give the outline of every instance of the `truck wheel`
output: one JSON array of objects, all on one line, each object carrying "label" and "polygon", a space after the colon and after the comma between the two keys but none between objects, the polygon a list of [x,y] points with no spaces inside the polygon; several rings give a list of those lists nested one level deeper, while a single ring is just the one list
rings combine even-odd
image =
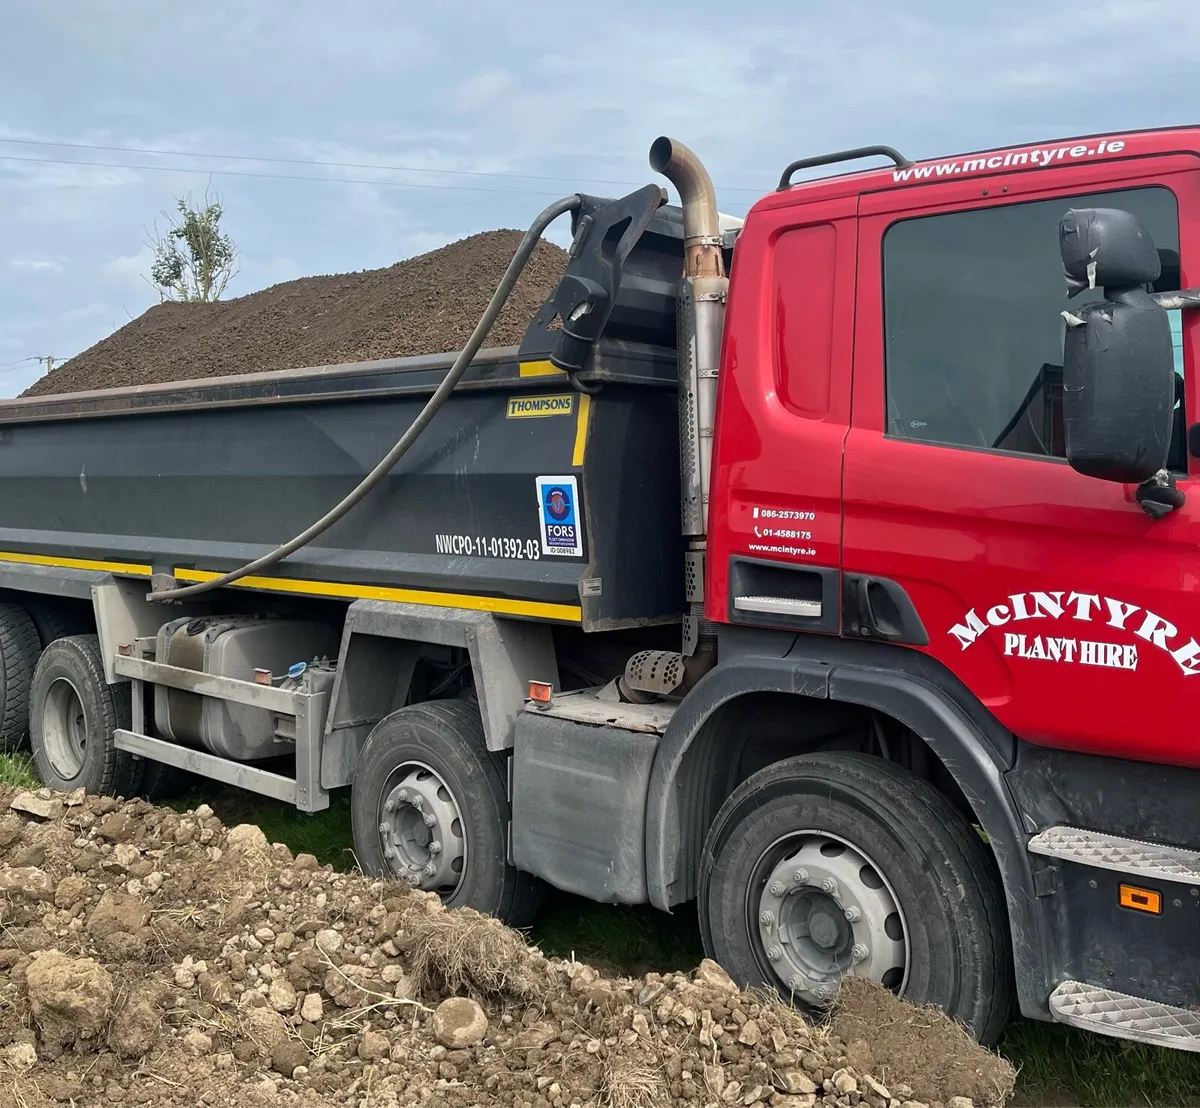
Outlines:
[{"label": "truck wheel", "polygon": [[27,610],[36,628],[42,650],[57,639],[73,635],[86,633],[89,629],[84,620],[75,615],[69,610],[49,602],[36,602],[28,605]]},{"label": "truck wheel", "polygon": [[460,700],[426,702],[401,709],[384,718],[368,736],[358,761],[352,791],[351,810],[355,850],[363,870],[369,875],[398,877],[423,890],[437,892],[448,907],[470,907],[517,927],[531,923],[540,904],[542,887],[538,879],[514,869],[507,860],[507,831],[510,815],[503,759],[487,750],[478,707]]},{"label": "truck wheel", "polygon": [[20,605],[0,602],[0,753],[14,753],[26,744],[29,733],[29,699],[31,683],[40,647],[36,627],[27,612]]},{"label": "truck wheel", "polygon": [[941,794],[913,774],[872,756],[815,754],[790,758],[763,769],[739,786],[720,809],[707,838],[701,864],[699,899],[701,927],[705,950],[744,987],[772,986],[804,1008],[820,1008],[833,999],[843,974],[867,975],[913,1003],[938,1005],[988,1046],[999,1038],[1012,1008],[1013,978],[1005,906],[998,876],[978,835]]},{"label": "truck wheel", "polygon": [[67,792],[83,787],[88,793],[135,796],[140,781],[142,764],[114,745],[113,731],[130,725],[130,690],[128,685],[111,686],[106,683],[98,639],[92,634],[57,639],[46,648],[36,666],[30,696],[30,731],[32,752],[40,780],[51,788]]}]

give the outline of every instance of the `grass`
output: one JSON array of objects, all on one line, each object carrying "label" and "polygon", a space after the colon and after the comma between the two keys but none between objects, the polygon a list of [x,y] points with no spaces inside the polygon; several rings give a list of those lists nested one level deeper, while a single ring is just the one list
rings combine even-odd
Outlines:
[{"label": "grass", "polygon": [[[1014,1105],[1026,1108],[1200,1108],[1200,1055],[1142,1046],[1058,1026],[1016,1018],[998,1048],[1020,1071]],[[695,966],[702,956],[698,925],[690,905],[670,916],[647,907],[606,906],[552,891],[530,936],[549,955],[587,960],[611,972],[684,970]],[[312,853],[322,862],[347,870],[354,866],[347,789],[334,794],[329,810],[309,817],[275,801],[221,786],[206,785],[170,804],[179,811],[207,802],[228,826],[244,822],[257,822],[271,842],[284,842],[295,852]],[[0,756],[0,783],[36,788],[30,760],[22,756]]]}]

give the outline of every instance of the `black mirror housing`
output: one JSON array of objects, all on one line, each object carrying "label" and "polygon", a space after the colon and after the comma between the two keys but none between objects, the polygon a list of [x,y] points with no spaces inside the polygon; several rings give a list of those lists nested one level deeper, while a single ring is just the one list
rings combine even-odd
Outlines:
[{"label": "black mirror housing", "polygon": [[1160,275],[1160,258],[1148,233],[1135,216],[1112,208],[1068,212],[1060,224],[1060,248],[1069,289],[1076,293],[1090,287],[1102,287],[1105,299],[1064,314],[1067,323],[1064,352],[1063,402],[1066,458],[1079,473],[1106,481],[1138,484],[1166,468],[1172,438],[1175,391],[1173,352],[1167,313],[1150,295],[1146,286]]}]

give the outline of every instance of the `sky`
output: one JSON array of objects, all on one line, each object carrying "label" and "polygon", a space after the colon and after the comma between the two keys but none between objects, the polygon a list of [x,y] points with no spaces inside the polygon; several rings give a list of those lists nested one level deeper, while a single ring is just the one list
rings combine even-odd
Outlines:
[{"label": "sky", "polygon": [[[654,179],[646,155],[655,136],[668,133],[698,151],[713,175],[722,211],[741,216],[795,158],[866,144],[888,143],[914,159],[1099,132],[1200,122],[1187,106],[1200,102],[1200,4],[1166,0],[1011,0],[988,4],[925,0],[765,0],[743,5],[697,0],[679,6],[608,0],[603,5],[482,0],[209,0],[197,6],[151,0],[0,0],[0,396],[15,396],[45,369],[34,357],[66,359],[136,317],[159,300],[148,280],[151,232],[177,198],[217,189],[241,262],[226,299],[296,277],[380,267],[487,228],[526,226],[551,199],[576,191],[618,196]],[[566,243],[566,219],[549,236]]]}]

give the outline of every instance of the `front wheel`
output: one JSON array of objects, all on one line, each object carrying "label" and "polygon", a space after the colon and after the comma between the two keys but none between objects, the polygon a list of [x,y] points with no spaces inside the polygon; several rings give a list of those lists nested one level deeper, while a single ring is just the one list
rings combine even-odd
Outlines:
[{"label": "front wheel", "polygon": [[447,699],[403,707],[382,720],[368,736],[357,765],[352,789],[351,812],[356,854],[365,874],[398,877],[416,888],[438,893],[448,907],[470,907],[518,927],[531,923],[541,902],[542,883],[509,865],[507,854],[507,835],[510,812],[502,757],[487,751],[478,705]]},{"label": "front wheel", "polygon": [[939,792],[907,771],[871,756],[818,754],[789,758],[755,774],[736,789],[715,818],[705,845],[700,878],[701,927],[706,951],[744,987],[769,986],[805,1007],[820,1008],[833,999],[844,974],[870,976],[914,1004],[935,1003],[987,1045],[997,1040],[1011,1011],[1013,984],[1006,915],[998,875],[977,833]]}]

